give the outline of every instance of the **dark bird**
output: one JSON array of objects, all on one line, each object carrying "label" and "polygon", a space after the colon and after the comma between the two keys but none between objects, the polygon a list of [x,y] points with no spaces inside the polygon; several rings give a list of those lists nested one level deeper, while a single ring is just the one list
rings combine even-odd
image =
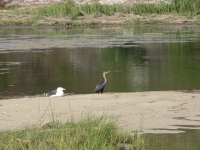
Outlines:
[{"label": "dark bird", "polygon": [[108,73],[110,72],[108,70],[107,72],[103,72],[103,80],[99,82],[96,86],[95,90],[96,91],[94,92],[99,94],[100,91],[101,93],[102,94],[107,81],[106,77],[104,76]]},{"label": "dark bird", "polygon": [[58,87],[57,90],[52,91],[48,93],[44,93],[46,96],[51,97],[60,97],[64,95],[63,89],[64,91],[65,89],[61,87]]}]

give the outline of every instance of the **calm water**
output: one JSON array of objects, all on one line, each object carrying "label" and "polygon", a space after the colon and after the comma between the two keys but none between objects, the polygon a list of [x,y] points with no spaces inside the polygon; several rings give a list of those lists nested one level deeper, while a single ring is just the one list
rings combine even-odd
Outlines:
[{"label": "calm water", "polygon": [[147,91],[170,90],[183,90],[200,89],[200,28],[196,27],[176,27],[129,27],[85,28],[36,28],[32,29],[26,28],[4,28],[0,29],[0,91],[1,97],[10,96],[32,96],[53,90],[59,86],[66,88],[68,93],[82,94],[87,93],[93,93],[96,85],[101,79],[102,71],[111,71],[107,76],[108,82],[104,92],[124,92]]},{"label": "calm water", "polygon": [[175,134],[145,134],[144,137],[146,140],[145,144],[146,142],[145,148],[148,150],[199,150],[200,148],[200,130],[190,129],[180,129],[186,132]]},{"label": "calm water", "polygon": [[[185,90],[200,89],[200,27],[183,27],[177,26],[171,27],[167,26],[157,27],[120,27],[88,28],[0,28],[0,98],[20,96],[33,96],[56,89],[59,86],[66,88],[68,93],[82,94],[89,93],[93,93],[96,85],[101,79],[102,71],[111,71],[107,76],[108,82],[104,92],[125,92],[148,91],[173,90]],[[149,150],[198,150],[200,146],[199,130],[185,130],[185,133],[175,134],[149,134],[145,135],[149,141]]]}]

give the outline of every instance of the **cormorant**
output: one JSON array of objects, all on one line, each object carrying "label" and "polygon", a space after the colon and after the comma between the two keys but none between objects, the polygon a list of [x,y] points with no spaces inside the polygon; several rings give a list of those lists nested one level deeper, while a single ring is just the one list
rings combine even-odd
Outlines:
[{"label": "cormorant", "polygon": [[95,90],[96,91],[94,92],[99,94],[100,91],[101,93],[102,94],[107,81],[106,77],[104,76],[108,73],[110,72],[108,70],[107,72],[103,72],[103,80],[99,82],[96,86]]}]

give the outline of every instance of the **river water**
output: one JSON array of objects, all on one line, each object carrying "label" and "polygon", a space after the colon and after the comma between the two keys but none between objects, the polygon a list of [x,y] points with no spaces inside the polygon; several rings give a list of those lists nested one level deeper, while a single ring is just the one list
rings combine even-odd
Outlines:
[{"label": "river water", "polygon": [[1,97],[23,96],[32,96],[53,90],[60,86],[66,88],[66,93],[84,94],[93,93],[96,85],[101,79],[103,71],[111,71],[107,76],[107,84],[104,92],[125,92],[148,91],[171,90],[187,90],[200,89],[200,83],[199,79],[200,73],[200,27],[181,27],[179,26],[171,27],[166,26],[154,27],[113,27],[91,28],[0,28],[0,93]]},{"label": "river water", "polygon": [[[185,132],[174,134],[150,134],[152,133],[146,134],[144,135],[145,143],[145,149],[150,150],[199,150],[200,146],[200,131],[199,129],[195,129],[195,126],[188,126],[194,129],[188,129],[187,126],[184,130],[184,127],[180,129]],[[199,127],[198,125],[197,127]]]},{"label": "river water", "polygon": [[[107,71],[111,71],[107,76],[107,84],[104,92],[125,92],[148,91],[179,90],[189,90],[200,89],[200,27],[192,26],[127,26],[125,27],[105,27],[83,28],[52,28],[48,27],[36,28],[0,28],[0,98],[7,98],[29,96],[36,96],[55,89],[60,86],[66,88],[66,93],[83,94],[94,93],[94,89],[96,85],[102,78],[102,72]],[[148,134],[145,135],[150,143],[148,149],[152,149],[166,150],[170,149],[177,150],[197,150],[200,146],[199,130],[194,129],[192,130],[185,130],[185,133],[160,135]]]}]

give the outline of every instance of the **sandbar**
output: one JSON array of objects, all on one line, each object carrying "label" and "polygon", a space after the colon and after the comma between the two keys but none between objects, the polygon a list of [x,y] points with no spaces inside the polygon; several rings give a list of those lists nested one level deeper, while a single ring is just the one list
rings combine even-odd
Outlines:
[{"label": "sandbar", "polygon": [[200,129],[200,91],[152,91],[148,92],[115,93],[92,94],[66,95],[63,97],[52,98],[46,97],[37,97],[13,99],[6,99],[0,100],[0,130],[16,129],[31,125],[40,125],[55,120],[59,120],[64,122],[71,118],[72,116],[77,119],[80,119],[88,115],[93,115],[98,116],[105,115],[109,118],[117,119],[117,123],[119,127],[130,131],[138,130],[144,133],[176,133],[183,132],[181,128]]}]

